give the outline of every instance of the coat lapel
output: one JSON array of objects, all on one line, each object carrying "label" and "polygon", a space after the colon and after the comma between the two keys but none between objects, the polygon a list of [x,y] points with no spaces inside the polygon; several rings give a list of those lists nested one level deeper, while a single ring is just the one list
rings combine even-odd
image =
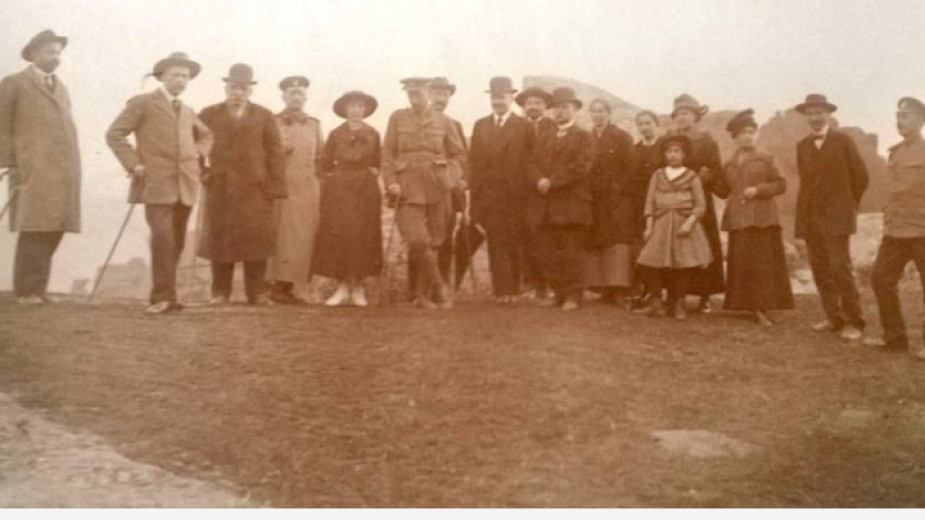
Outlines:
[{"label": "coat lapel", "polygon": [[[162,91],[159,89],[154,92],[154,104],[162,110],[167,112],[172,118],[177,119],[179,115],[175,113],[167,98]],[[181,112],[182,110],[182,102],[181,104]]]},{"label": "coat lapel", "polygon": [[56,104],[60,109],[63,105],[59,97],[62,96],[63,87],[60,80],[56,80],[56,84],[55,93],[49,92],[38,73],[30,67],[27,71],[27,75],[30,79],[34,86],[38,90]]}]

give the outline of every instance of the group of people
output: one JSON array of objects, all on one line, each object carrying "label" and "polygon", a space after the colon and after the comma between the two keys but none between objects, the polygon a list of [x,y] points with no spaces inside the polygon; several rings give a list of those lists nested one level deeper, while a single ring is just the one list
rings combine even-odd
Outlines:
[{"label": "group of people", "polygon": [[[318,120],[304,112],[310,79],[294,75],[278,83],[286,107],[277,114],[249,100],[256,82],[251,66],[235,63],[225,78],[225,100],[196,113],[180,97],[202,67],[181,52],[156,62],[150,74],[162,83],[157,90],[133,97],[107,130],[106,141],[131,178],[130,203],[143,204],[151,235],[152,289],[148,314],[178,312],[176,273],[193,207],[201,199],[203,218],[197,254],[211,261],[213,305],[229,302],[235,264],[243,263],[245,292],[250,305],[304,304],[295,288],[315,275],[336,279],[337,288],[324,304],[367,306],[364,280],[381,275],[383,267],[382,201],[394,208],[394,222],[407,250],[410,299],[420,308],[448,308],[481,242],[486,242],[495,302],[506,307],[527,296],[568,312],[581,308],[586,291],[631,310],[686,320],[686,296],[697,296],[699,312],[711,312],[711,296],[725,292],[724,308],[751,312],[761,325],[773,324],[769,311],[794,308],[775,198],[788,188],[772,157],[754,146],[759,128],[751,109],[738,113],[726,126],[738,148],[723,162],[716,140],[698,126],[708,109],[686,93],[674,99],[670,129],[659,136],[660,118],[652,111],[640,111],[635,120],[640,142],[613,123],[610,103],[598,98],[586,107],[593,125],[588,131],[575,122],[584,104],[569,87],[518,90],[507,76],[492,78],[486,91],[492,112],[476,122],[468,141],[461,124],[444,113],[456,87],[445,78],[410,77],[401,81],[410,105],[391,114],[383,139],[365,120],[379,108],[376,98],[359,90],[345,93],[333,104],[333,112],[346,121],[324,137]],[[54,73],[68,39],[46,30],[28,42],[21,55],[32,65],[0,82],[0,165],[10,173],[11,229],[19,233],[14,269],[14,293],[21,304],[44,304],[52,257],[65,232],[79,232],[80,159],[67,89]],[[813,329],[837,333],[850,342],[860,340],[865,326],[849,253],[859,203],[868,185],[868,172],[852,139],[835,128],[830,117],[837,107],[820,94],[811,94],[795,108],[807,118],[811,133],[797,145],[799,181],[795,235],[804,241],[827,319]],[[902,142],[889,150],[890,195],[885,210],[884,238],[872,274],[885,336],[867,343],[888,350],[909,349],[896,288],[908,261],[925,270],[925,103],[908,96],[900,100],[896,116]],[[721,219],[717,217],[714,196],[727,200]],[[719,232],[728,232],[728,252],[724,257]],[[910,351],[925,360],[925,348]]]}]

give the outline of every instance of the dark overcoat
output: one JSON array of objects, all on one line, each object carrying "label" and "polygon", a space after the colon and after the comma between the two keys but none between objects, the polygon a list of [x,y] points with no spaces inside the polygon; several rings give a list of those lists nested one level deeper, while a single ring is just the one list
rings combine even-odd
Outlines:
[{"label": "dark overcoat", "polygon": [[823,236],[843,236],[855,234],[857,209],[869,181],[868,171],[854,141],[845,133],[830,128],[820,150],[817,149],[812,136],[808,136],[797,144],[797,160],[800,182],[798,191],[795,230],[796,238],[805,239],[814,231]]},{"label": "dark overcoat", "polygon": [[609,247],[615,244],[631,244],[637,241],[640,228],[637,222],[634,196],[635,184],[635,149],[631,135],[613,124],[608,124],[600,135],[592,131],[595,143],[595,158],[590,177],[590,189],[593,200],[594,218],[594,226],[592,232],[592,246],[601,248]]},{"label": "dark overcoat", "polygon": [[234,116],[225,103],[204,108],[199,117],[214,133],[214,143],[210,155],[210,167],[202,174],[205,192],[203,230],[198,250],[200,257],[220,262],[231,262],[265,260],[274,254],[276,242],[276,231],[274,227],[274,200],[287,197],[286,157],[273,113],[265,108],[251,103],[247,104],[240,118]]},{"label": "dark overcoat", "polygon": [[548,149],[540,154],[546,157],[532,172],[531,189],[538,192],[537,185],[540,179],[547,178],[550,182],[550,190],[545,194],[532,200],[528,218],[534,223],[557,226],[592,226],[594,222],[589,180],[595,157],[594,139],[589,132],[573,124],[561,138],[555,134],[543,144]]},{"label": "dark overcoat", "polygon": [[469,155],[469,181],[472,198],[472,217],[477,222],[481,222],[495,214],[501,213],[523,215],[526,208],[527,196],[531,188],[528,170],[533,167],[533,151],[536,138],[534,127],[523,117],[511,113],[504,125],[497,129],[494,123],[494,116],[490,115],[478,120],[473,128],[471,149]]}]

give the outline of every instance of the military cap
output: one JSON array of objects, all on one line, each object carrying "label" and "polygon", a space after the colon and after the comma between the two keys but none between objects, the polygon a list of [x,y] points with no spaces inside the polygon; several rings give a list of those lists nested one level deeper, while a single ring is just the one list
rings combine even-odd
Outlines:
[{"label": "military cap", "polygon": [[450,83],[446,77],[433,77],[428,87],[431,90],[445,90],[449,91],[450,95],[455,94],[456,90],[456,85]]},{"label": "military cap", "polygon": [[279,89],[285,92],[288,88],[296,86],[304,88],[308,88],[310,84],[309,79],[303,76],[291,76],[283,79],[279,84]]},{"label": "military cap", "polygon": [[916,98],[909,96],[899,99],[898,105],[898,109],[902,111],[909,111],[914,113],[921,117],[925,118],[925,103]]}]

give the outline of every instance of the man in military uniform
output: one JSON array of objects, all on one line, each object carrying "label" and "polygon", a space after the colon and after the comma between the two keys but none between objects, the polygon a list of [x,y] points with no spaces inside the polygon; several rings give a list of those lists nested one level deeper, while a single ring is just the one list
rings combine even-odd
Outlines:
[{"label": "man in military uniform", "polygon": [[925,198],[925,142],[922,135],[922,129],[925,124],[925,104],[915,98],[907,97],[900,100],[897,113],[897,129],[903,138],[902,142],[890,148],[888,163],[889,173],[890,193],[884,212],[884,234],[873,269],[871,281],[877,299],[883,331],[883,339],[869,339],[866,344],[883,350],[903,352],[907,350],[916,358],[925,361],[925,347],[909,348],[898,292],[898,284],[904,273],[906,265],[911,261],[915,263],[925,292]]},{"label": "man in military uniform", "polygon": [[389,120],[383,144],[382,173],[389,196],[396,201],[396,223],[409,248],[408,260],[415,275],[416,304],[423,308],[449,308],[452,304],[438,270],[436,252],[446,239],[447,222],[450,217],[450,193],[454,187],[459,187],[465,170],[466,150],[458,131],[448,117],[432,108],[431,78],[407,78],[402,81],[411,106],[394,112]]}]

